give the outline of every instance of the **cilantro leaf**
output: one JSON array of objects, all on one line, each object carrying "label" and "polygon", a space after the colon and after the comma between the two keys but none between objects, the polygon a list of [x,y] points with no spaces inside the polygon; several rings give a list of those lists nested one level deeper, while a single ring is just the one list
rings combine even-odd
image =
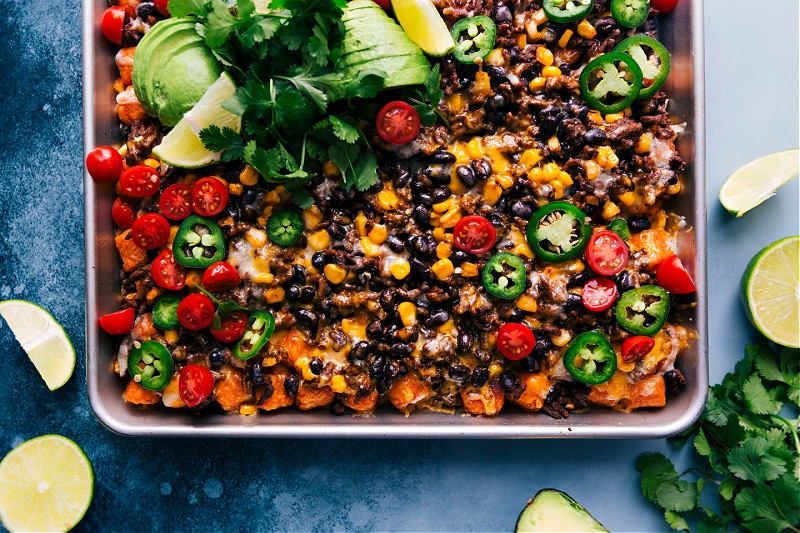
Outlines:
[{"label": "cilantro leaf", "polygon": [[673,482],[664,482],[659,485],[656,494],[656,498],[658,505],[664,509],[679,512],[683,512],[692,510],[696,508],[699,493],[697,484],[684,480],[676,480]]},{"label": "cilantro leaf", "polygon": [[793,495],[797,501],[798,493],[790,490],[788,494],[777,494],[775,488],[762,483],[758,483],[752,487],[744,487],[735,500],[735,508],[741,516],[745,526],[752,531],[772,532],[792,528],[795,524],[788,521],[778,503],[779,498]]},{"label": "cilantro leaf", "polygon": [[222,152],[221,157],[222,161],[227,162],[233,161],[241,158],[243,153],[244,147],[243,139],[237,132],[230,128],[226,127],[221,129],[216,125],[212,125],[200,131],[199,137],[207,149],[213,152]]},{"label": "cilantro leaf", "polygon": [[306,189],[300,188],[292,192],[291,200],[296,206],[302,210],[310,209],[314,204],[314,198]]},{"label": "cilantro leaf", "polygon": [[781,406],[774,401],[769,395],[760,378],[757,374],[753,374],[747,378],[744,384],[743,391],[745,403],[750,411],[760,415],[771,414],[776,414],[780,410]]},{"label": "cilantro leaf", "polygon": [[206,0],[169,0],[168,8],[172,17],[185,17],[191,15],[195,15],[199,17],[205,17],[208,12],[206,6]]},{"label": "cilantro leaf", "polygon": [[377,168],[377,158],[374,153],[370,152],[363,153],[359,145],[343,143],[335,143],[329,149],[328,156],[332,163],[342,172],[345,190],[355,188],[359,191],[365,191],[378,181]]},{"label": "cilantro leaf", "polygon": [[334,116],[330,116],[329,119],[334,134],[337,138],[350,144],[354,144],[358,142],[361,137],[361,133],[359,129],[345,119]]},{"label": "cilantro leaf", "polygon": [[232,15],[227,5],[220,0],[212,0],[210,5],[211,9],[208,14],[205,26],[205,41],[208,46],[212,48],[216,48],[222,46],[227,40],[232,31],[236,28],[239,20]]},{"label": "cilantro leaf", "polygon": [[769,442],[760,436],[745,441],[742,445],[731,450],[729,458],[731,472],[740,479],[757,482],[772,481],[783,475],[786,471],[786,465],[785,461],[771,454]]},{"label": "cilantro leaf", "polygon": [[658,487],[665,482],[671,482],[679,477],[671,460],[661,453],[656,452],[642,454],[637,458],[636,467],[641,473],[641,484],[643,493],[652,503],[657,503]]},{"label": "cilantro leaf", "polygon": [[684,519],[682,515],[676,512],[672,511],[665,511],[665,519],[670,527],[674,530],[687,531],[691,531],[688,522]]}]

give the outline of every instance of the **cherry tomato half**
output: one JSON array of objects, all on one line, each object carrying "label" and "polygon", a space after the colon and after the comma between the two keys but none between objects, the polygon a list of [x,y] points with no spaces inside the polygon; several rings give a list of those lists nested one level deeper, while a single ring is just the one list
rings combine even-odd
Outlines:
[{"label": "cherry tomato half", "polygon": [[192,202],[194,210],[198,215],[205,216],[212,216],[221,212],[227,206],[229,195],[226,187],[220,180],[213,177],[205,177],[196,181],[192,190]]},{"label": "cherry tomato half", "polygon": [[128,229],[132,227],[134,222],[136,219],[136,213],[132,205],[128,201],[118,196],[113,202],[111,212],[112,219],[117,226],[122,229]]},{"label": "cherry tomato half", "polygon": [[456,224],[454,228],[453,244],[462,251],[473,254],[481,254],[491,249],[494,245],[496,241],[496,231],[492,224],[484,217],[477,215],[469,215],[460,219]]},{"label": "cherry tomato half", "polygon": [[134,325],[135,319],[135,310],[132,308],[128,308],[123,310],[117,311],[103,316],[98,319],[99,324],[104,331],[112,335],[122,335],[131,331]]},{"label": "cherry tomato half", "polygon": [[106,9],[101,17],[100,26],[101,32],[108,40],[117,45],[121,44],[122,34],[125,18],[125,8],[121,6],[113,6]]},{"label": "cherry tomato half", "polygon": [[633,336],[626,339],[625,340],[622,345],[621,352],[622,357],[625,362],[634,362],[642,359],[654,348],[655,342],[651,337],[643,336]]},{"label": "cherry tomato half", "polygon": [[172,250],[164,250],[154,259],[151,265],[151,276],[154,282],[159,286],[168,290],[180,290],[185,286],[186,282],[187,268],[175,261]]},{"label": "cherry tomato half", "polygon": [[159,206],[164,216],[172,220],[182,220],[189,216],[193,211],[192,202],[192,187],[185,184],[176,183],[167,187],[162,193],[159,199]]},{"label": "cherry tomato half", "polygon": [[192,408],[202,404],[212,393],[214,389],[214,377],[208,369],[199,365],[189,364],[182,369],[179,375],[178,388],[179,396],[186,406]]},{"label": "cherry tomato half", "polygon": [[398,100],[387,103],[378,113],[376,120],[376,125],[379,136],[386,142],[394,144],[404,144],[415,138],[419,132],[420,128],[420,116],[416,109],[411,105],[403,101]]},{"label": "cherry tomato half", "polygon": [[215,328],[213,324],[209,329],[212,335],[220,341],[229,343],[238,340],[245,332],[248,320],[248,316],[246,312],[242,311],[236,311],[228,313],[220,318],[220,328]]},{"label": "cherry tomato half", "polygon": [[85,163],[87,170],[92,178],[98,181],[105,182],[115,181],[120,175],[123,170],[123,159],[117,150],[110,146],[97,146],[87,154]]},{"label": "cherry tomato half", "polygon": [[170,233],[170,227],[169,223],[164,216],[156,213],[147,213],[136,219],[133,224],[131,230],[131,237],[134,243],[147,250],[159,248],[168,242]]},{"label": "cherry tomato half", "polygon": [[124,171],[120,177],[118,185],[122,194],[129,197],[142,198],[153,195],[158,192],[160,184],[160,175],[155,169],[147,165],[141,164],[129,168]]},{"label": "cherry tomato half", "polygon": [[669,292],[675,294],[688,294],[696,291],[696,287],[688,272],[677,255],[673,255],[663,261],[658,267],[656,273],[656,279],[658,284]]},{"label": "cherry tomato half", "polygon": [[213,301],[203,294],[196,293],[186,296],[179,304],[177,310],[178,319],[183,326],[190,330],[199,330],[207,327],[211,325],[213,321],[213,316],[215,311]]},{"label": "cherry tomato half", "polygon": [[209,266],[203,274],[202,282],[205,289],[211,292],[220,292],[232,289],[239,285],[241,278],[236,268],[226,261],[219,261]]},{"label": "cherry tomato half", "polygon": [[607,278],[593,278],[585,283],[581,298],[585,307],[591,311],[596,312],[600,312],[609,308],[615,302],[618,292],[617,285],[611,280]]},{"label": "cherry tomato half", "polygon": [[496,342],[499,350],[504,357],[511,360],[519,360],[528,356],[535,349],[536,341],[533,331],[526,325],[519,323],[505,323],[499,329]]},{"label": "cherry tomato half", "polygon": [[629,255],[628,249],[626,244],[618,234],[609,230],[602,230],[590,236],[585,252],[589,265],[594,272],[603,276],[610,276],[619,272],[624,269],[627,263]]},{"label": "cherry tomato half", "polygon": [[676,6],[679,0],[651,0],[650,7],[658,11],[662,14],[666,14],[672,11]]},{"label": "cherry tomato half", "polygon": [[170,13],[168,7],[169,0],[154,0],[154,4],[156,9],[162,16],[166,17],[170,17]]},{"label": "cherry tomato half", "polygon": [[372,0],[377,4],[383,9],[387,11],[391,10],[391,4],[390,0]]}]

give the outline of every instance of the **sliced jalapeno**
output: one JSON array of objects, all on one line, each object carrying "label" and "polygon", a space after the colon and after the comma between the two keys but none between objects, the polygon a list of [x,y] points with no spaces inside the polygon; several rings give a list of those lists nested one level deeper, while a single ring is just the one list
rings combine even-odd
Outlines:
[{"label": "sliced jalapeno", "polygon": [[525,264],[518,256],[507,252],[501,252],[490,258],[482,271],[482,279],[484,286],[489,293],[497,297],[507,299],[513,299],[524,293],[527,276]]},{"label": "sliced jalapeno", "polygon": [[247,322],[245,332],[235,346],[233,352],[236,357],[241,360],[247,360],[259,353],[274,332],[275,324],[274,316],[270,312],[263,310],[257,309],[250,312]]},{"label": "sliced jalapeno", "polygon": [[612,378],[617,366],[617,360],[615,351],[605,336],[595,331],[588,331],[578,335],[569,345],[563,356],[563,363],[568,372],[577,380],[590,385],[605,383]]},{"label": "sliced jalapeno", "polygon": [[591,108],[606,114],[619,112],[628,107],[638,96],[642,88],[643,78],[641,69],[636,61],[630,56],[617,50],[602,55],[590,61],[582,71],[579,80],[581,94]]},{"label": "sliced jalapeno", "polygon": [[591,235],[591,227],[585,223],[586,216],[584,212],[577,207],[567,202],[557,201],[548,204],[538,209],[529,220],[527,228],[527,238],[529,246],[539,258],[551,262],[561,262],[575,257],[583,251]]},{"label": "sliced jalapeno", "polygon": [[615,219],[611,221],[607,227],[608,230],[612,231],[618,235],[624,240],[627,241],[630,236],[630,231],[627,222],[623,219]]},{"label": "sliced jalapeno", "polygon": [[155,391],[162,390],[169,384],[174,372],[174,360],[165,346],[156,340],[148,340],[142,342],[130,352],[128,359],[128,370],[134,381],[146,389]]},{"label": "sliced jalapeno", "polygon": [[458,20],[451,29],[451,35],[456,44],[453,54],[459,62],[467,64],[473,63],[478,59],[484,59],[494,47],[496,35],[496,25],[490,17],[483,15]]},{"label": "sliced jalapeno", "polygon": [[650,6],[650,0],[612,0],[610,7],[613,18],[621,25],[627,28],[635,28],[642,24],[648,17]]},{"label": "sliced jalapeno", "polygon": [[594,0],[544,0],[542,7],[548,19],[555,22],[564,23],[579,20],[585,18],[591,11],[594,4]]},{"label": "sliced jalapeno", "polygon": [[641,69],[643,77],[642,87],[637,98],[649,98],[657,92],[667,79],[670,69],[670,55],[666,48],[657,40],[646,35],[635,35],[624,40],[613,50],[625,53],[633,58]]},{"label": "sliced jalapeno", "polygon": [[664,324],[669,313],[670,305],[670,297],[668,292],[663,288],[657,285],[646,285],[623,293],[617,305],[615,313],[616,319],[620,326],[633,334],[651,336],[658,332]]},{"label": "sliced jalapeno", "polygon": [[186,218],[181,224],[174,238],[172,249],[175,260],[180,264],[189,268],[206,268],[216,262],[224,259],[226,254],[226,245],[224,236],[221,229],[213,219],[193,214]]},{"label": "sliced jalapeno", "polygon": [[267,234],[270,240],[276,244],[286,247],[294,245],[299,240],[303,233],[304,229],[304,222],[301,213],[294,209],[281,209],[273,213],[269,218],[267,222]]},{"label": "sliced jalapeno", "polygon": [[175,293],[164,293],[157,298],[154,303],[151,318],[154,325],[158,328],[164,330],[170,330],[176,328],[180,324],[177,313],[177,309],[182,297]]}]

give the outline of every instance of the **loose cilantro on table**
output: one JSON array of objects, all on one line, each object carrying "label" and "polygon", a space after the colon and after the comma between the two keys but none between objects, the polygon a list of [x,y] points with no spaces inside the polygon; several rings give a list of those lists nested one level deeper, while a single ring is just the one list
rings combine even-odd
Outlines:
[{"label": "loose cilantro on table", "polygon": [[[787,416],[796,416],[800,405],[800,351],[784,348],[777,354],[768,346],[750,345],[732,373],[727,374],[721,383],[712,387],[703,412],[697,423],[684,433],[670,440],[681,447],[692,438],[695,450],[706,459],[707,470],[693,469],[678,474],[670,459],[660,453],[647,453],[638,457],[636,465],[641,474],[642,493],[653,503],[665,511],[665,517],[672,529],[690,531],[690,523],[696,523],[695,531],[704,532],[737,530],[737,526],[752,532],[800,531],[800,441],[797,418],[790,420]],[[704,490],[708,486],[716,487],[719,511],[710,508],[700,501]]]}]

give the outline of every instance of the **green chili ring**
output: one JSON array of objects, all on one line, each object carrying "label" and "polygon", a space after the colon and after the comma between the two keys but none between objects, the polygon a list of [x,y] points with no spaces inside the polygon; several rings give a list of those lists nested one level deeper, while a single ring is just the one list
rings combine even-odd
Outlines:
[{"label": "green chili ring", "polygon": [[[646,35],[635,35],[624,40],[613,50],[625,53],[633,58],[639,66],[643,75],[643,85],[637,98],[641,99],[651,97],[662,87],[668,76],[671,64],[670,55],[667,49],[657,40]],[[646,48],[652,49],[652,55],[648,54]],[[657,66],[652,61],[655,57],[658,62]]]},{"label": "green chili ring", "polygon": [[650,6],[650,0],[612,0],[610,7],[611,13],[614,19],[622,26],[631,29],[637,27],[646,21],[649,14]]},{"label": "green chili ring", "polygon": [[291,209],[283,209],[273,212],[267,222],[267,234],[270,240],[276,244],[285,247],[291,246],[298,242],[302,236],[304,229],[304,223],[302,215],[298,210]]},{"label": "green chili ring", "polygon": [[453,52],[455,59],[464,64],[470,64],[487,56],[494,47],[496,35],[496,25],[490,17],[483,15],[458,20],[451,29],[451,35],[456,45]]},{"label": "green chili ring", "polygon": [[513,299],[519,296],[525,291],[527,276],[527,270],[522,259],[512,253],[500,252],[489,259],[482,271],[482,282],[489,293],[497,297],[507,299]]},{"label": "green chili ring", "polygon": [[206,268],[216,262],[224,259],[227,252],[227,247],[224,236],[220,227],[213,219],[193,214],[186,218],[181,224],[175,236],[172,247],[173,255],[176,262],[188,268]]},{"label": "green chili ring", "polygon": [[577,380],[590,385],[605,383],[611,379],[617,369],[617,360],[615,351],[605,336],[595,331],[589,331],[580,334],[572,341],[564,353],[562,360],[567,371]]},{"label": "green chili ring", "polygon": [[606,114],[611,113],[616,113],[625,109],[636,100],[642,88],[643,78],[642,71],[635,59],[624,53],[617,51],[612,51],[595,58],[586,65],[582,71],[579,80],[581,94],[591,108]]},{"label": "green chili ring", "polygon": [[174,360],[165,346],[156,340],[147,340],[134,347],[128,357],[128,371],[135,382],[146,389],[156,391],[163,390],[171,381],[174,371]]},{"label": "green chili ring", "polygon": [[542,7],[548,20],[559,23],[565,23],[580,20],[584,18],[591,13],[594,4],[594,0],[544,0]]},{"label": "green chili ring", "polygon": [[273,314],[264,310],[257,309],[250,312],[248,319],[246,328],[244,333],[233,349],[234,355],[241,360],[247,360],[258,354],[267,342],[273,333],[275,328],[275,320]]},{"label": "green chili ring", "polygon": [[668,316],[670,307],[670,295],[665,289],[657,285],[645,285],[622,293],[615,310],[615,317],[620,326],[626,330],[637,335],[652,336],[662,328]]},{"label": "green chili ring", "polygon": [[529,246],[538,258],[551,262],[562,262],[578,256],[586,246],[592,232],[591,227],[585,223],[586,215],[581,209],[567,202],[557,201],[548,204],[538,209],[529,220],[526,233]]},{"label": "green chili ring", "polygon": [[182,298],[176,293],[164,293],[155,300],[151,316],[153,324],[158,328],[164,330],[169,330],[177,328],[180,324],[177,313],[177,308]]}]

